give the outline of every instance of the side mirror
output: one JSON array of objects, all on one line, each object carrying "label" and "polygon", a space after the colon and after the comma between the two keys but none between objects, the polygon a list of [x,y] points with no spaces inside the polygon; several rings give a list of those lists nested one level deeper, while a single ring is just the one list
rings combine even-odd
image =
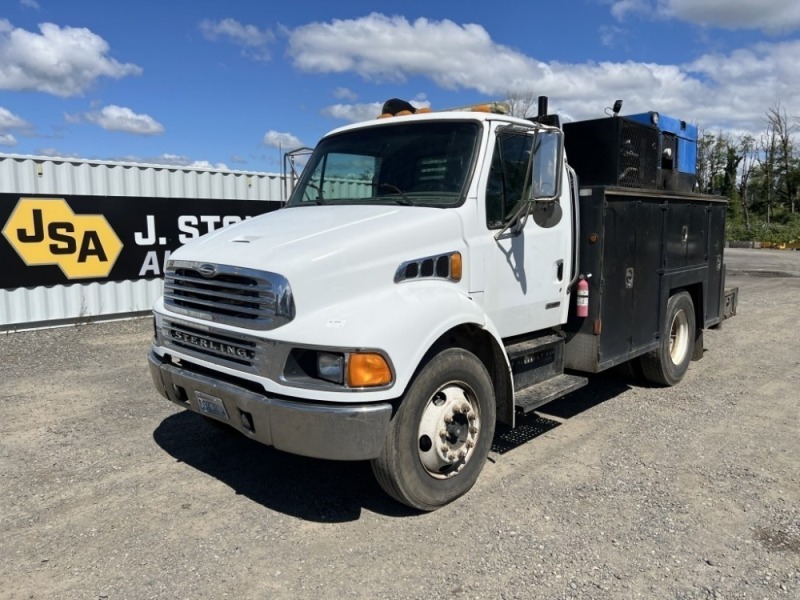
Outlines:
[{"label": "side mirror", "polygon": [[560,197],[562,181],[563,137],[563,132],[559,130],[540,130],[535,133],[531,169],[530,199],[534,201],[555,201]]}]

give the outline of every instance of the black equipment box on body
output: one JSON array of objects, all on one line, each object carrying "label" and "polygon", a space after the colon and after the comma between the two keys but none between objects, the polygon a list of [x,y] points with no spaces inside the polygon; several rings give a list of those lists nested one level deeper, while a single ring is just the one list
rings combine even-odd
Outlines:
[{"label": "black equipment box on body", "polygon": [[589,314],[585,319],[575,316],[575,293],[566,327],[565,367],[590,372],[598,372],[657,348],[661,337],[670,333],[663,330],[666,305],[670,296],[680,290],[689,291],[694,304],[698,330],[719,324],[723,317],[725,276],[723,260],[724,234],[727,200],[717,196],[693,194],[670,194],[662,191],[596,186],[580,188],[579,269],[582,274],[589,275]]}]

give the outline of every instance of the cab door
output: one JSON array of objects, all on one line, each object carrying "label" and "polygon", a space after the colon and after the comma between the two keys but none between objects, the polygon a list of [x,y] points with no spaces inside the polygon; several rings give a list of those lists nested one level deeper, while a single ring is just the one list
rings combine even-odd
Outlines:
[{"label": "cab door", "polygon": [[[484,274],[483,302],[486,311],[503,338],[557,326],[567,321],[569,299],[567,289],[572,273],[571,245],[572,221],[568,181],[562,177],[563,185],[554,180],[552,174],[565,175],[560,131],[550,131],[550,135],[502,127],[497,129],[492,150],[487,156],[479,188],[483,195],[485,212],[482,255],[485,269]],[[523,226],[515,230],[506,228],[515,213],[527,210],[528,214]],[[532,194],[542,196],[554,195],[550,201],[526,201]],[[545,144],[558,144],[547,152],[538,153]],[[548,156],[558,164],[546,164]]]}]

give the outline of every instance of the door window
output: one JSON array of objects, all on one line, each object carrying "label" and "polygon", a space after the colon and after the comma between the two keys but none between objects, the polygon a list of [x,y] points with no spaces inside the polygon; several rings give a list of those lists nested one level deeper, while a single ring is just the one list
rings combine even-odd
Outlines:
[{"label": "door window", "polygon": [[526,134],[512,133],[498,136],[495,143],[486,191],[486,203],[487,225],[488,229],[499,229],[511,216],[524,197],[526,189],[527,170],[534,137]]}]

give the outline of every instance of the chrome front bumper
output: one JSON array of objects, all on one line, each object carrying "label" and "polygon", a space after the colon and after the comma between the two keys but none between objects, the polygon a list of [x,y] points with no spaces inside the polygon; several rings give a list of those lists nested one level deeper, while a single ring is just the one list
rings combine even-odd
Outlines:
[{"label": "chrome front bumper", "polygon": [[[367,460],[380,456],[388,430],[392,411],[391,405],[385,402],[355,405],[324,404],[278,399],[171,364],[152,351],[147,358],[155,387],[166,398],[182,407],[219,420],[238,430],[243,434],[262,443],[290,453],[311,457],[336,460]],[[216,415],[201,409],[201,403],[205,406],[225,406]]]}]

